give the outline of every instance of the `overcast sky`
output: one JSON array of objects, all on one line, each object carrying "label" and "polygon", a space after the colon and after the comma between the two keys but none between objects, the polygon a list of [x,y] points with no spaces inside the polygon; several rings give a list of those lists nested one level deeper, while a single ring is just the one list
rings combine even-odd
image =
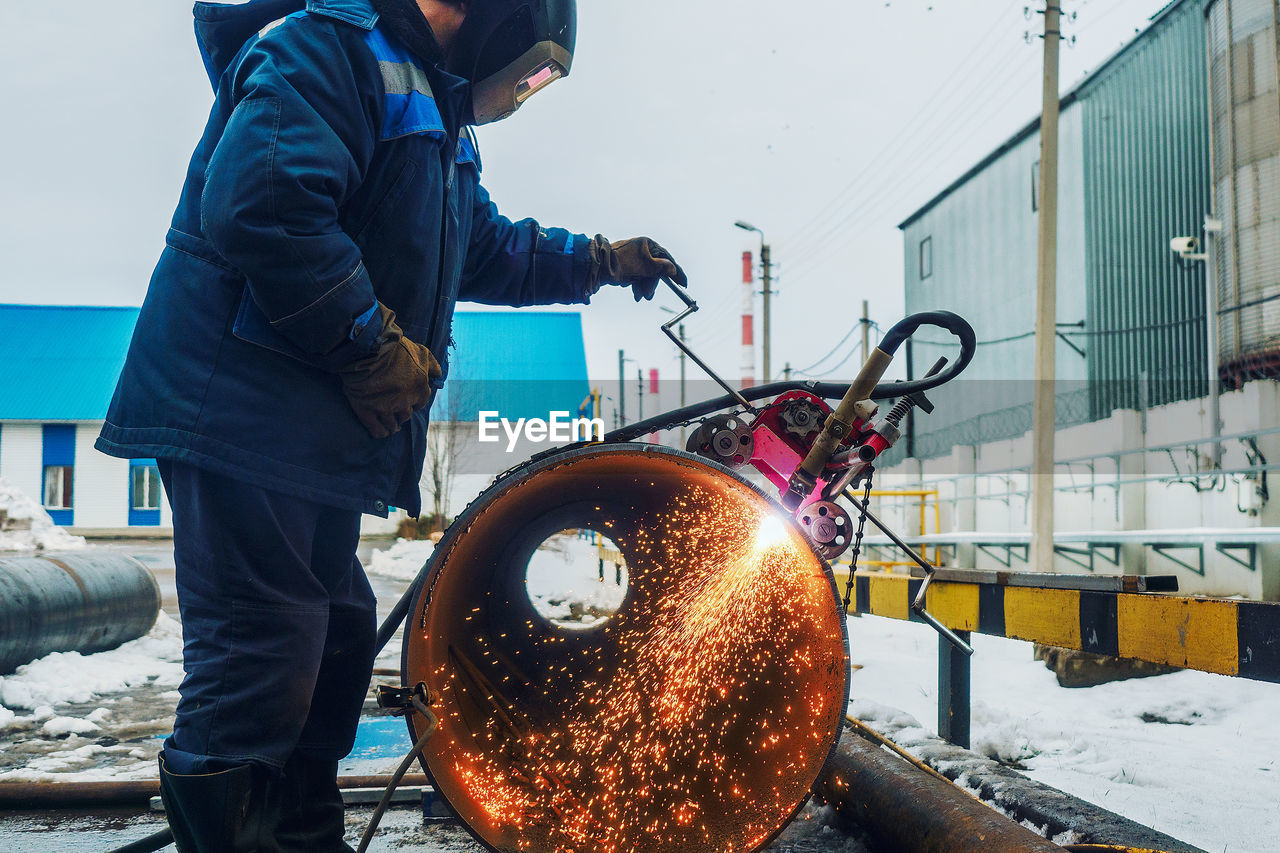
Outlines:
[{"label": "overcast sky", "polygon": [[[704,311],[688,323],[689,336],[715,366],[734,376],[739,366],[741,252],[756,247],[757,237],[732,227],[739,218],[766,230],[780,269],[774,324],[774,368],[805,366],[828,351],[856,321],[863,298],[886,327],[902,312],[902,246],[897,224],[1039,112],[1041,41],[1025,42],[1024,32],[1040,28],[1040,15],[1023,16],[1029,0],[720,0],[580,0],[579,46],[572,76],[537,96],[514,119],[480,130],[486,184],[505,213],[614,239],[647,234],[667,246],[684,265]],[[191,35],[190,4],[181,0],[5,0],[6,22],[0,33],[0,193],[1,298],[2,302],[140,305],[212,95]],[[618,292],[600,296],[584,313],[590,367],[595,378],[615,377],[618,348],[668,376],[675,374],[674,352],[657,331],[665,315]],[[1131,37],[1166,0],[1078,0],[1066,4],[1079,18],[1065,28],[1078,42],[1063,54],[1064,90]]]}]

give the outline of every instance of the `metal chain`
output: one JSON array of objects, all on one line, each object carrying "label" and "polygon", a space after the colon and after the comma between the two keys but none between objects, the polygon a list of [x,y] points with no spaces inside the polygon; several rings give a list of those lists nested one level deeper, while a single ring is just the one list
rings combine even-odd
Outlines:
[{"label": "metal chain", "polygon": [[846,615],[853,600],[855,585],[855,578],[867,521],[867,513],[873,488],[874,468],[869,468],[866,475],[866,486],[863,500],[860,507],[859,521],[852,551],[850,570],[843,601],[843,610]]}]

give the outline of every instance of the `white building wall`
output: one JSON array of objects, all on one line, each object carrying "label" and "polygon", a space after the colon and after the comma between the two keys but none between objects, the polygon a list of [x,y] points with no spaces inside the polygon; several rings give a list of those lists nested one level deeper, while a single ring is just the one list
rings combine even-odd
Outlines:
[{"label": "white building wall", "polygon": [[42,498],[43,478],[43,433],[41,424],[15,423],[7,422],[0,426],[0,475],[38,502]]},{"label": "white building wall", "polygon": [[93,447],[102,425],[100,421],[77,424],[74,511],[75,528],[110,529],[129,527],[129,462],[102,454]]},{"label": "white building wall", "polygon": [[[1200,528],[1239,529],[1280,526],[1280,477],[1270,476],[1268,501],[1259,501],[1262,477],[1245,473],[1206,475],[1209,446],[1201,444],[1196,452],[1178,446],[1171,453],[1164,447],[1198,441],[1210,435],[1206,400],[1192,400],[1154,408],[1146,412],[1118,411],[1107,420],[1058,431],[1058,459],[1095,458],[1059,466],[1055,475],[1056,529],[1061,532],[1110,532],[1126,530],[1181,531]],[[1029,435],[965,450],[976,457],[976,477],[964,478],[958,454],[924,461],[911,459],[883,473],[876,484],[884,488],[937,487],[941,495],[943,532],[1026,533],[1031,529],[1028,468],[1031,458],[1031,439]],[[1121,568],[1097,559],[1096,571],[1177,575],[1183,593],[1273,600],[1280,597],[1280,548],[1260,548],[1255,570],[1242,565],[1206,546],[1204,576],[1150,549],[1126,548]],[[1280,429],[1280,384],[1260,381],[1222,397],[1221,410],[1225,436]],[[1248,443],[1234,439],[1223,443],[1223,470],[1240,472],[1262,463]],[[919,502],[913,500],[883,507],[886,517],[906,532],[915,533],[919,526]],[[1280,434],[1258,438],[1258,448],[1269,464],[1280,463]],[[980,551],[969,554],[966,568],[1005,569],[995,555]],[[1083,573],[1085,569],[1060,554],[1051,570],[1068,573]],[[1200,560],[1194,551],[1176,550],[1170,555],[1193,565]],[[975,493],[974,510],[969,514],[954,499]],[[1015,552],[1011,569],[1024,571],[1030,568]],[[1145,450],[1140,453],[1108,457],[1126,450]]]}]

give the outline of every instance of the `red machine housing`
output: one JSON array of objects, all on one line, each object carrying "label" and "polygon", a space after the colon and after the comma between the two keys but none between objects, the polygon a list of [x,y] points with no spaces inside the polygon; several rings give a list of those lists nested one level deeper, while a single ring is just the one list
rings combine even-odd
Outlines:
[{"label": "red machine housing", "polygon": [[[758,417],[752,426],[755,450],[749,463],[763,474],[780,490],[785,490],[792,475],[804,460],[833,410],[823,399],[803,391],[793,391],[779,397]],[[869,422],[859,419],[849,437],[840,447],[845,450],[872,442],[879,453],[887,443],[872,431]],[[849,463],[832,463],[802,505],[806,506],[820,500],[827,483],[849,467]],[[856,457],[851,464],[859,464]]]}]

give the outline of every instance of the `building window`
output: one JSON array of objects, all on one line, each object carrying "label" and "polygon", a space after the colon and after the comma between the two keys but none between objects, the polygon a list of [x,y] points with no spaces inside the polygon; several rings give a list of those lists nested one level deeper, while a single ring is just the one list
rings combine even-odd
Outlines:
[{"label": "building window", "polygon": [[70,510],[73,506],[73,492],[74,470],[73,466],[45,466],[44,473],[43,505],[48,510]]},{"label": "building window", "polygon": [[1031,209],[1033,213],[1038,212],[1040,207],[1040,184],[1041,162],[1038,160],[1032,164],[1031,177]]},{"label": "building window", "polygon": [[76,426],[72,424],[45,424],[43,428],[43,503],[54,523],[60,526],[70,526],[74,524],[74,477],[76,442]]},{"label": "building window", "polygon": [[130,461],[130,507],[129,522],[130,526],[145,526],[154,527],[160,525],[161,482],[157,463],[150,459],[141,460],[135,459]]},{"label": "building window", "polygon": [[933,274],[933,252],[932,237],[927,237],[920,243],[919,252],[919,273],[921,281],[930,278]]},{"label": "building window", "polygon": [[141,465],[133,467],[131,472],[132,482],[132,508],[136,510],[159,510],[160,482],[158,467],[154,465]]}]

